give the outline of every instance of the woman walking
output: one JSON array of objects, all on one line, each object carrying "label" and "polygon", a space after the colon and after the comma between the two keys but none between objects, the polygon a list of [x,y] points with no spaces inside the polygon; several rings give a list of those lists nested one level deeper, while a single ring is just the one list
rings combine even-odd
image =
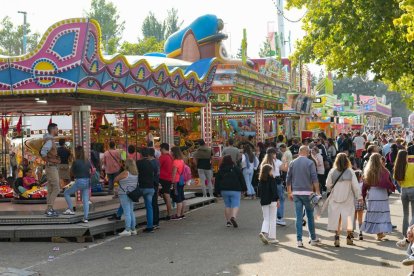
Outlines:
[{"label": "woman walking", "polygon": [[362,227],[362,231],[366,233],[377,234],[377,240],[380,241],[385,237],[384,233],[388,233],[392,232],[392,227],[390,215],[390,210],[388,198],[388,193],[395,191],[395,187],[391,181],[389,172],[388,171],[383,164],[381,158],[382,156],[378,153],[373,153],[370,157],[364,170],[364,182],[362,190],[362,194],[364,199],[366,198],[367,206],[367,212]]},{"label": "woman walking", "polygon": [[314,146],[311,151],[312,158],[313,157],[316,161],[316,166],[319,184],[321,193],[326,191],[325,169],[323,158],[318,147],[316,146]]},{"label": "woman walking", "polygon": [[239,227],[236,220],[240,205],[241,194],[247,190],[246,183],[241,171],[235,164],[229,154],[224,157],[218,173],[215,180],[216,188],[216,193],[220,193],[224,200],[225,208],[225,212],[226,226],[229,227],[233,226],[235,228]]},{"label": "woman walking", "polygon": [[252,149],[249,145],[245,145],[244,148],[244,153],[242,156],[242,162],[243,176],[244,176],[247,187],[247,197],[250,197],[251,199],[255,199],[255,191],[253,187],[252,182],[254,171],[255,170],[257,170],[259,164],[259,160],[258,159],[252,151]]},{"label": "woman walking", "polygon": [[328,230],[335,231],[335,239],[334,243],[335,247],[340,247],[340,235],[342,230],[347,230],[347,245],[353,245],[352,235],[353,231],[353,226],[355,211],[355,198],[362,204],[362,198],[360,189],[358,185],[358,181],[354,172],[351,167],[350,161],[345,153],[341,153],[337,155],[333,168],[329,172],[326,182],[326,186],[330,194],[327,201],[328,207]]},{"label": "woman walking", "polygon": [[124,169],[118,176],[117,175],[114,181],[119,183],[119,193],[118,193],[121,206],[125,215],[125,230],[118,235],[123,236],[129,236],[137,234],[136,228],[136,218],[134,212],[134,202],[128,197],[127,193],[132,191],[136,189],[138,182],[138,173],[135,161],[131,159],[126,159]]},{"label": "woman walking", "polygon": [[[398,183],[401,187],[401,199],[403,207],[403,223],[402,228],[403,236],[406,237],[407,233],[408,226],[414,224],[414,163],[408,163],[408,154],[406,150],[400,150],[395,161],[394,168],[394,178]],[[403,247],[407,244],[405,237],[402,241],[402,246],[397,243],[400,247]],[[409,221],[409,205],[411,205],[411,218]]]},{"label": "woman walking", "polygon": [[185,164],[183,160],[183,155],[179,147],[172,147],[171,151],[173,158],[172,180],[173,188],[173,194],[174,192],[173,198],[177,206],[176,214],[171,217],[171,220],[180,220],[185,218],[184,211],[185,213],[185,204],[184,187],[185,185],[183,175]]},{"label": "woman walking", "polygon": [[68,209],[62,214],[67,215],[74,215],[73,206],[70,196],[79,190],[82,194],[82,199],[84,214],[82,221],[85,223],[88,223],[89,203],[90,179],[92,167],[91,162],[85,158],[84,150],[82,146],[77,146],[75,149],[75,161],[72,163],[71,172],[75,179],[75,183],[68,189],[64,191],[64,196],[68,206]]},{"label": "woman walking", "polygon": [[263,217],[263,221],[261,231],[259,237],[264,244],[278,244],[279,242],[276,238],[276,217],[277,209],[279,206],[279,199],[277,187],[276,182],[272,174],[273,168],[270,164],[264,164],[261,168],[259,178],[259,188],[260,202],[262,207]]}]

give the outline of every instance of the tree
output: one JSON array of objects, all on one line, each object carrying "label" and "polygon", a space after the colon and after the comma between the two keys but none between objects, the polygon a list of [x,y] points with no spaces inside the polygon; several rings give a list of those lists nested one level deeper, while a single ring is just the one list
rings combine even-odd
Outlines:
[{"label": "tree", "polygon": [[[23,54],[23,25],[15,26],[11,21],[10,17],[6,16],[2,20],[0,24],[0,54],[7,55],[19,55]],[[31,34],[30,25],[26,23],[27,45],[27,51],[29,52],[35,49],[38,43],[40,36],[38,33]]]},{"label": "tree", "polygon": [[97,20],[100,24],[103,42],[105,50],[108,54],[112,54],[116,52],[117,47],[124,28],[125,21],[120,22],[120,17],[117,10],[116,6],[111,2],[106,2],[106,0],[92,0],[90,11],[86,13],[88,17]]},{"label": "tree", "polygon": [[262,45],[262,46],[259,51],[259,57],[263,58],[268,57],[274,56],[274,51],[272,51],[271,46],[268,40],[266,38],[265,40]]},{"label": "tree", "polygon": [[183,21],[180,22],[178,15],[178,10],[173,8],[167,11],[167,18],[162,21],[157,19],[153,12],[150,12],[148,16],[144,20],[143,24],[141,28],[144,38],[154,37],[160,42],[165,40],[172,34],[179,30],[183,23]]},{"label": "tree", "polygon": [[410,42],[414,41],[414,1],[412,0],[402,0],[400,4],[400,8],[404,11],[406,12],[400,18],[394,19],[393,23],[397,26],[405,27],[407,30],[406,38],[408,42]]},{"label": "tree", "polygon": [[156,40],[160,42],[164,40],[166,28],[165,21],[163,22],[159,21],[155,16],[153,12],[150,12],[148,16],[144,19],[144,21],[142,25],[142,31],[144,38],[148,38],[152,37],[156,38]]},{"label": "tree", "polygon": [[387,99],[387,104],[392,103],[392,117],[402,117],[406,124],[410,112],[402,100],[402,94],[395,92],[387,92],[387,86],[383,83],[378,81],[368,80],[367,77],[358,76],[358,77],[338,79],[334,78],[334,94],[339,95],[343,93],[353,93],[357,95],[364,95],[381,97],[385,95]]},{"label": "tree", "polygon": [[402,16],[403,12],[399,7],[399,0],[359,0],[337,1],[323,0],[319,1],[307,0],[288,0],[288,7],[306,8],[308,12],[303,19],[303,28],[306,32],[306,36],[298,43],[293,58],[296,62],[300,59],[305,62],[314,62],[326,65],[328,71],[336,71],[339,77],[359,75],[365,75],[368,71],[374,74],[376,80],[382,80],[392,88],[408,92],[407,97],[412,96],[414,92],[414,43],[409,43],[406,39],[406,33],[404,28],[394,27],[393,20]]},{"label": "tree", "polygon": [[171,8],[171,9],[167,11],[168,15],[165,21],[164,20],[166,27],[164,39],[166,39],[172,34],[179,30],[183,23],[183,21],[179,22],[178,11],[177,9]]},{"label": "tree", "polygon": [[124,55],[142,55],[146,53],[155,52],[162,52],[163,50],[163,42],[158,42],[155,37],[148,37],[150,38],[145,38],[141,40],[140,39],[138,43],[134,43],[124,42],[121,46],[119,52]]}]

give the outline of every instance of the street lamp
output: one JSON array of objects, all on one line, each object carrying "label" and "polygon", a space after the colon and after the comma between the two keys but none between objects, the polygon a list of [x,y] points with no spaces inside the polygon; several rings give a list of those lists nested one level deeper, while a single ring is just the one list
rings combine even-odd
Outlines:
[{"label": "street lamp", "polygon": [[27,12],[23,11],[18,11],[18,13],[23,14],[24,18],[23,29],[23,54],[27,53],[26,52],[27,38],[27,31],[26,27],[27,21]]}]

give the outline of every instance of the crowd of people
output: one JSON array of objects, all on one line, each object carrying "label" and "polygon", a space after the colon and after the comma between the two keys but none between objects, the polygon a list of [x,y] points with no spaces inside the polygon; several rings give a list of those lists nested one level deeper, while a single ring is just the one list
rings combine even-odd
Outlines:
[{"label": "crowd of people", "polygon": [[[317,245],[321,242],[315,231],[315,218],[327,208],[328,214],[328,230],[334,232],[333,245],[340,248],[340,234],[346,230],[346,245],[353,245],[355,239],[364,240],[364,234],[375,234],[378,241],[382,241],[396,226],[391,223],[389,196],[396,191],[400,192],[403,210],[402,240],[396,243],[400,247],[408,247],[409,258],[403,261],[403,265],[414,265],[414,226],[414,144],[412,131],[369,131],[362,133],[358,131],[340,134],[335,138],[327,138],[324,133],[319,133],[315,139],[308,138],[301,141],[295,138],[287,142],[284,136],[280,135],[275,142],[259,143],[254,147],[250,140],[240,141],[228,140],[228,146],[223,151],[223,160],[216,178],[216,191],[224,198],[226,226],[237,225],[236,220],[242,194],[249,199],[259,196],[263,214],[263,221],[259,237],[264,244],[277,244],[276,233],[276,225],[285,226],[284,215],[284,200],[286,191],[289,199],[294,202],[296,219],[297,247],[303,247],[302,232],[303,226],[308,225],[311,245]],[[238,148],[233,145],[238,142]],[[319,208],[319,214],[314,213]],[[408,213],[411,208],[411,217]]]},{"label": "crowd of people", "polygon": [[[403,210],[402,240],[396,244],[413,250],[414,176],[414,154],[413,135],[411,131],[357,131],[340,134],[336,138],[328,138],[321,131],[315,139],[308,138],[301,141],[295,138],[288,141],[280,134],[275,142],[253,143],[254,139],[228,140],[227,145],[222,151],[223,157],[217,174],[213,176],[212,165],[213,150],[200,140],[199,147],[192,156],[200,178],[203,196],[222,195],[225,207],[225,226],[237,228],[239,224],[237,220],[241,199],[255,199],[259,196],[263,215],[263,221],[259,235],[260,240],[266,244],[277,244],[276,225],[285,226],[285,196],[294,202],[296,222],[297,246],[303,247],[302,229],[307,223],[311,245],[317,245],[322,241],[316,236],[315,219],[326,208],[328,212],[328,230],[334,232],[333,245],[340,248],[340,234],[346,230],[346,245],[353,245],[355,239],[364,240],[364,234],[375,234],[379,242],[395,228],[391,221],[389,195],[396,191],[400,192]],[[121,200],[117,214],[108,219],[119,220],[125,214],[125,230],[119,235],[126,236],[137,234],[133,200],[127,195],[139,187],[145,203],[147,225],[144,231],[150,233],[159,227],[158,195],[162,196],[167,208],[167,219],[178,220],[185,218],[184,182],[192,176],[180,147],[171,147],[163,142],[157,151],[151,143],[138,151],[134,146],[130,145],[125,159],[115,147],[115,142],[110,142],[109,147],[97,161],[93,151],[91,161],[85,158],[85,153],[79,145],[75,150],[75,158],[70,168],[71,175],[75,177],[75,183],[64,194],[69,207],[63,214],[74,215],[70,194],[81,189],[84,206],[88,206],[89,196],[89,178],[97,171],[105,170],[108,181],[109,192]],[[63,144],[58,149],[50,140],[57,132],[57,125],[50,124],[41,153],[45,161],[49,189],[47,216],[58,216],[52,207],[59,189],[59,179],[67,182],[70,176],[62,177],[61,171],[67,170],[71,161],[70,152],[65,151]],[[414,266],[414,253],[402,263]],[[88,221],[88,208],[84,208],[84,222]],[[172,202],[177,205],[176,211],[173,215]],[[32,173],[28,170],[27,177],[28,182]],[[115,183],[119,183],[119,188],[115,191]],[[408,215],[411,203],[411,217]],[[319,214],[314,213],[319,208]]]}]

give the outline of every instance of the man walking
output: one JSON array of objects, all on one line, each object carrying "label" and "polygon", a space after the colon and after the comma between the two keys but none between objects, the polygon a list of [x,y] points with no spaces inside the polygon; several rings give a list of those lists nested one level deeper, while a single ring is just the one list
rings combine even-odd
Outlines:
[{"label": "man walking", "polygon": [[228,145],[230,146],[224,148],[222,154],[223,157],[227,155],[230,155],[232,159],[232,161],[236,164],[240,163],[241,157],[241,156],[240,152],[238,148],[234,147],[234,141],[231,137],[228,141]]},{"label": "man walking", "polygon": [[161,190],[163,198],[167,208],[167,215],[166,220],[169,220],[172,212],[171,199],[170,195],[172,184],[172,178],[173,158],[169,151],[169,144],[163,142],[160,146],[161,155],[159,159],[160,167],[159,183],[160,183],[162,188]]},{"label": "man walking", "polygon": [[287,181],[288,195],[289,199],[294,201],[296,217],[297,247],[303,247],[302,237],[303,209],[305,206],[306,215],[308,219],[308,226],[311,238],[310,245],[318,245],[321,241],[315,237],[314,210],[311,202],[310,197],[314,189],[318,195],[320,195],[320,191],[315,163],[312,160],[308,159],[309,152],[309,148],[305,146],[301,146],[299,150],[299,157],[290,163],[287,175]]},{"label": "man walking", "polygon": [[60,191],[59,182],[59,174],[57,165],[60,164],[60,160],[58,156],[57,148],[54,139],[54,137],[58,135],[58,129],[57,124],[51,122],[48,126],[48,133],[44,135],[43,140],[43,145],[40,152],[42,159],[46,162],[46,166],[47,186],[48,193],[47,198],[47,208],[44,214],[48,217],[57,217],[58,213],[54,210],[53,206],[56,199]]},{"label": "man walking", "polygon": [[214,197],[213,193],[212,180],[213,174],[211,162],[212,162],[212,151],[210,147],[207,147],[204,140],[200,140],[199,144],[200,146],[194,155],[194,159],[197,167],[203,194],[205,198],[207,195],[205,183],[207,179],[207,184],[209,191],[209,197]]}]

